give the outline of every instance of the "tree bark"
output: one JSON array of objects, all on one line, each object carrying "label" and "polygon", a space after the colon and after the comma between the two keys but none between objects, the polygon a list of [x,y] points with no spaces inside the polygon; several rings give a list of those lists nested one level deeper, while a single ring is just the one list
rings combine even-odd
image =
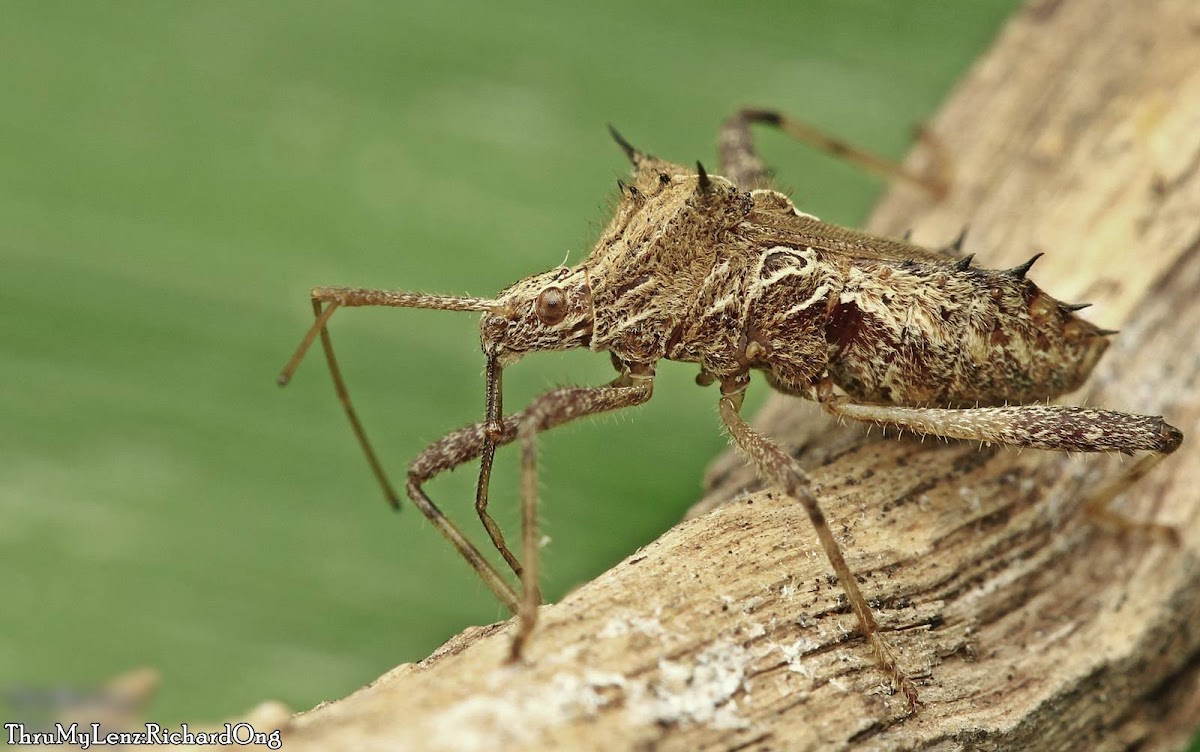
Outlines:
[{"label": "tree bark", "polygon": [[[950,195],[939,203],[901,186],[884,197],[868,227],[893,236],[913,227],[916,241],[941,246],[969,224],[967,246],[986,267],[1004,268],[1047,250],[1031,276],[1056,298],[1097,303],[1089,319],[1122,331],[1083,391],[1066,400],[1165,417],[1186,433],[1182,448],[1122,498],[1125,514],[1177,526],[1183,545],[1110,535],[1075,512],[1086,491],[1121,468],[1117,460],[863,435],[859,427],[836,427],[808,403],[775,396],[755,423],[792,448],[812,471],[825,512],[902,665],[918,682],[923,705],[910,715],[902,698],[890,694],[799,505],[762,489],[741,459],[721,458],[710,473],[711,490],[696,515],[542,613],[525,664],[506,665],[510,623],[468,629],[420,664],[403,664],[352,696],[296,716],[284,728],[285,749],[542,749],[1181,750],[1200,721],[1200,354],[1200,6],[1192,0],[1043,0],[1020,11],[929,127],[955,168]],[[919,170],[931,157],[919,148],[908,163]]]}]

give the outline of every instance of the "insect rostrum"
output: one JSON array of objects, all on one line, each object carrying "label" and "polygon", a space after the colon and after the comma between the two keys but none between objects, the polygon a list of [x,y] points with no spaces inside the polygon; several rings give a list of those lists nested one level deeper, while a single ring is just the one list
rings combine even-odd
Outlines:
[{"label": "insect rostrum", "polygon": [[[622,182],[615,214],[584,261],[524,278],[491,299],[322,286],[311,291],[316,321],[279,380],[285,384],[309,345],[319,334],[339,397],[373,468],[394,505],[398,502],[351,406],[325,326],[340,306],[418,307],[481,312],[481,345],[487,361],[486,419],[435,441],[409,465],[408,496],[466,559],[498,598],[518,614],[511,655],[517,659],[534,626],[538,607],[536,434],[580,417],[639,404],[651,398],[656,364],[663,359],[699,364],[701,384],[719,383],[720,415],[729,433],[766,481],[804,506],[880,666],[913,707],[918,693],[889,650],[812,490],[808,477],[789,454],[748,426],[740,415],[743,394],[756,370],[780,392],[816,401],[831,415],[949,438],[1067,451],[1150,453],[1088,497],[1088,512],[1110,524],[1175,537],[1172,528],[1126,520],[1107,509],[1108,502],[1180,445],[1182,434],[1160,418],[1044,403],[1081,385],[1107,347],[1107,333],[1075,315],[1082,306],[1057,302],[1026,277],[1037,256],[1013,269],[997,271],[971,267],[971,257],[957,257],[961,241],[940,252],[827,224],[796,209],[786,196],[772,189],[748,129],[756,121],[797,133],[801,127],[777,113],[746,109],[728,120],[721,131],[721,175],[665,161],[638,150],[612,132],[633,165],[631,182]],[[618,375],[607,386],[553,389],[516,413],[503,414],[501,372],[529,352],[582,348],[609,353]],[[475,506],[486,531],[522,584],[520,596],[431,500],[422,488],[429,478],[478,457],[482,461]],[[487,491],[495,447],[520,440],[522,452],[522,557],[514,556],[487,510]]]}]

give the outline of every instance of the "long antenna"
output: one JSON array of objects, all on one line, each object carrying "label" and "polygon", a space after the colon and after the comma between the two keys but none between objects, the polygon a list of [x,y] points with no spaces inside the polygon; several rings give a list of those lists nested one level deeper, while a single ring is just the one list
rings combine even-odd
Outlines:
[{"label": "long antenna", "polygon": [[325,328],[328,320],[339,306],[350,307],[401,307],[461,311],[492,311],[501,308],[496,300],[457,296],[434,295],[414,292],[334,287],[318,287],[311,290],[311,298],[314,304],[329,303],[323,312],[318,312],[317,318],[304,337],[293,355],[285,365],[276,381],[281,386],[286,386],[319,333]]},{"label": "long antenna", "polygon": [[[354,288],[318,287],[310,291],[315,320],[278,376],[277,383],[281,386],[287,385],[315,340],[320,336],[327,363],[337,396],[342,405],[357,439],[375,476],[382,488],[389,505],[398,510],[400,506],[400,499],[386,474],[354,408],[335,356],[327,326],[329,319],[339,307],[358,307],[371,306],[419,308],[462,311],[491,311],[500,309],[500,304],[493,300],[467,297],[432,295],[421,293]],[[489,393],[489,404],[494,397]]]}]

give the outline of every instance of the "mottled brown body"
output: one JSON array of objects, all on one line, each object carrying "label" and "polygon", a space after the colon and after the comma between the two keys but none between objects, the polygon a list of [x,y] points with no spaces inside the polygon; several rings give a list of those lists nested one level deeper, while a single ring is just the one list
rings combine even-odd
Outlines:
[{"label": "mottled brown body", "polygon": [[[1107,509],[1108,502],[1180,445],[1182,434],[1159,417],[1035,403],[1063,394],[1082,384],[1107,346],[1106,333],[1074,315],[1081,306],[1059,303],[1024,277],[1035,260],[1002,272],[970,267],[970,259],[827,224],[797,210],[786,196],[770,188],[770,176],[755,152],[748,125],[759,121],[811,139],[811,131],[775,113],[745,109],[725,123],[720,141],[724,178],[651,157],[614,135],[634,165],[632,183],[622,184],[614,216],[585,260],[521,280],[491,300],[350,288],[316,288],[311,292],[316,321],[279,380],[285,384],[309,345],[320,335],[339,399],[391,504],[399,503],[350,403],[325,326],[338,306],[389,306],[481,311],[481,345],[487,360],[486,418],[437,440],[410,464],[406,490],[412,501],[462,555],[500,600],[518,613],[511,656],[518,659],[536,621],[538,604],[536,434],[580,417],[641,404],[652,396],[656,364],[663,359],[699,364],[699,384],[721,383],[720,418],[738,446],[770,484],[803,506],[877,660],[912,708],[917,704],[917,689],[894,658],[823,514],[808,476],[789,453],[752,429],[740,416],[744,392],[757,369],[780,391],[815,400],[832,416],[943,437],[1065,451],[1151,453],[1092,494],[1086,506],[1097,520],[1124,529],[1134,528],[1174,539],[1171,528],[1125,520]],[[609,352],[619,375],[604,387],[566,387],[545,393],[518,413],[503,414],[500,373],[529,352],[580,348]],[[426,495],[423,485],[438,474],[479,457],[481,463],[475,508],[494,546],[521,581],[521,596]],[[522,464],[522,559],[514,556],[487,510],[491,465],[497,446],[520,441]],[[814,140],[873,169],[897,174],[898,168],[823,136]],[[931,193],[943,194],[948,186],[933,182]]]},{"label": "mottled brown body", "polygon": [[[653,175],[622,191],[622,202],[592,255],[575,268],[534,284],[567,284],[567,299],[579,297],[579,317],[567,326],[585,328],[589,282],[595,317],[590,349],[611,351],[625,363],[651,363],[663,359],[698,363],[705,374],[722,381],[739,378],[752,369],[762,370],[776,389],[815,399],[814,387],[826,376],[855,400],[903,405],[963,406],[1025,403],[1057,396],[1079,387],[1107,346],[1103,331],[1080,318],[1019,273],[977,269],[927,249],[831,226],[798,212],[784,195],[768,190],[740,192],[722,178],[710,177],[711,191],[700,195],[695,172],[663,163]],[[559,340],[570,347],[583,340]]]}]

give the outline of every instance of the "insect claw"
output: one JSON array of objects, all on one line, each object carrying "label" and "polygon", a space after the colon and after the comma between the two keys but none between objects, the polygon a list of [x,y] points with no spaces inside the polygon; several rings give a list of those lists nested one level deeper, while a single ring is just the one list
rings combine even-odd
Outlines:
[{"label": "insect claw", "polygon": [[1003,273],[1016,279],[1024,279],[1026,274],[1035,262],[1044,254],[1040,252],[1033,255],[1027,262],[1007,270],[1004,270]]},{"label": "insect claw", "polygon": [[968,254],[957,261],[954,266],[957,271],[965,271],[969,269],[975,254]]},{"label": "insect claw", "polygon": [[1094,336],[1109,336],[1114,335],[1119,333],[1119,330],[1103,329],[1097,329]]},{"label": "insect claw", "polygon": [[698,174],[699,186],[700,193],[707,193],[711,190],[712,184],[707,172],[701,162],[697,161],[696,165]]},{"label": "insect claw", "polygon": [[1089,307],[1094,304],[1088,303],[1081,303],[1075,304],[1061,303],[1060,301],[1059,307],[1066,311],[1072,312],[1081,310]]}]

